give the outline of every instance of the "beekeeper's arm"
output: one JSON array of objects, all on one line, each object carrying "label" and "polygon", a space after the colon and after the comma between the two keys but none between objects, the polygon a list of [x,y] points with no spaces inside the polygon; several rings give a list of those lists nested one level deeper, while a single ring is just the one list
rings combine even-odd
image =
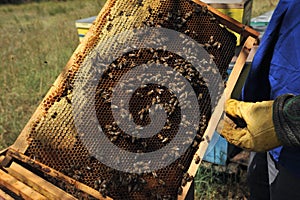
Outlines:
[{"label": "beekeeper's arm", "polygon": [[253,151],[266,151],[282,145],[291,146],[300,146],[300,96],[286,95],[281,95],[273,101],[267,101],[252,103],[245,102],[232,99],[228,100],[225,105],[226,118],[222,129],[221,134],[229,142],[239,147]]}]

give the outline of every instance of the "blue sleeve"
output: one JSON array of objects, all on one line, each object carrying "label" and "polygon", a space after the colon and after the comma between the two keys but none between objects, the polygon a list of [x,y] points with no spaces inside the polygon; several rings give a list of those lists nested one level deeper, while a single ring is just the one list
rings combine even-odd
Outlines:
[{"label": "blue sleeve", "polygon": [[272,17],[268,26],[264,34],[258,49],[254,57],[251,68],[244,86],[242,90],[241,100],[253,102],[265,100],[270,100],[271,88],[269,78],[269,74],[271,62],[273,55],[274,49],[279,37],[279,34],[284,14],[286,13],[289,1],[280,1],[273,13]]},{"label": "blue sleeve", "polygon": [[[300,35],[300,3],[296,0],[280,0],[273,14],[270,22],[262,39],[259,47],[254,57],[250,71],[242,91],[241,100],[253,102],[274,99],[283,94],[290,93],[296,95],[300,95],[300,41],[299,43]],[[270,151],[276,161],[280,156],[281,147]]]}]

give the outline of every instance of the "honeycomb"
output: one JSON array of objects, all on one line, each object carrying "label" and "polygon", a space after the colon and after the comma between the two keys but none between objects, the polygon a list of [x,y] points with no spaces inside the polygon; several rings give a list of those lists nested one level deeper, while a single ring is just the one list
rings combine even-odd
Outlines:
[{"label": "honeycomb", "polygon": [[[117,199],[175,199],[182,193],[182,186],[194,179],[187,172],[203,135],[215,105],[222,92],[223,85],[217,85],[217,77],[221,75],[223,84],[227,77],[227,68],[235,52],[236,37],[223,26],[206,7],[189,0],[108,0],[98,16],[86,37],[75,52],[64,70],[44,99],[25,130],[26,141],[19,139],[18,144],[26,143],[25,155],[42,163],[100,192],[102,196]],[[204,77],[190,61],[178,54],[159,46],[164,37],[150,38],[148,42],[154,42],[158,44],[158,48],[144,48],[134,49],[121,55],[105,66],[96,66],[102,74],[98,80],[95,88],[91,88],[88,83],[82,86],[84,91],[95,91],[95,95],[91,100],[99,126],[88,126],[90,130],[81,130],[76,126],[79,118],[81,124],[85,125],[91,123],[91,119],[80,113],[74,113],[74,102],[84,105],[87,100],[76,93],[76,84],[81,83],[95,75],[90,66],[94,66],[97,59],[103,60],[107,59],[96,55],[104,55],[109,46],[99,47],[100,44],[125,31],[147,28],[162,28],[175,31],[186,37],[191,38],[205,50],[209,56],[204,59],[205,70],[209,72],[212,85],[208,86]],[[163,149],[173,141],[180,128],[180,124],[185,115],[181,113],[185,107],[194,108],[199,114],[197,124],[197,135],[186,142],[189,144],[186,151],[176,157],[169,165],[151,171],[149,166],[143,161],[140,166],[131,166],[127,160],[120,160],[120,155],[113,154],[110,149],[104,148],[93,140],[100,126],[107,139],[118,148],[133,153],[146,153],[161,150],[161,160],[168,159],[177,151],[171,152]],[[158,66],[166,66],[183,77],[187,81],[197,97],[196,108],[193,102],[179,103],[179,98],[175,91],[160,83],[164,78],[159,79],[155,82],[145,84],[135,90],[129,87],[132,83],[130,79],[124,79],[125,75],[137,66],[150,65],[154,63]],[[119,118],[131,118],[138,127],[145,127],[151,123],[153,107],[166,112],[167,120],[160,131],[154,133],[149,137],[136,137],[123,130],[115,119],[112,109],[118,107],[112,100],[114,89],[122,80],[127,87],[122,93],[131,93],[127,111],[118,110]],[[121,163],[128,168],[138,168],[135,173],[113,168],[103,163],[92,151],[100,150],[103,156],[109,156],[112,162]],[[87,198],[88,195],[69,188],[68,183],[63,183],[48,177],[49,181],[78,198]],[[133,74],[136,78],[145,79],[157,78],[161,75],[154,70],[150,73]],[[175,78],[171,80],[179,89],[185,91],[180,81]],[[218,88],[217,96],[211,97],[209,87]],[[181,47],[184,41],[179,39],[172,41],[174,46]],[[91,133],[84,136],[86,141],[83,141],[82,131],[87,131]],[[214,70],[210,64],[212,59],[218,70]],[[121,43],[114,43],[114,48],[122,48]],[[182,51],[190,51],[193,49],[182,49]],[[100,50],[104,54],[98,54]],[[194,112],[188,112],[190,116]]]}]

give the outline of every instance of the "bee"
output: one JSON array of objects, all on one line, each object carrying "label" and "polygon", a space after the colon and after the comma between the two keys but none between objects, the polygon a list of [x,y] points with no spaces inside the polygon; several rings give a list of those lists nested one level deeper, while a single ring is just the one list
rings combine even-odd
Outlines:
[{"label": "bee", "polygon": [[182,187],[183,186],[186,186],[187,182],[187,181],[184,177],[181,182]]},{"label": "bee", "polygon": [[217,41],[213,43],[212,46],[213,47],[217,47],[219,43],[219,41],[218,43]]},{"label": "bee", "polygon": [[211,47],[212,46],[208,43],[205,43],[204,46],[205,49],[210,49]]},{"label": "bee", "polygon": [[144,118],[144,114],[141,114],[139,118],[141,119],[139,120],[143,120]]},{"label": "bee", "polygon": [[131,140],[132,144],[134,144],[136,142],[137,138],[133,136],[132,135]]},{"label": "bee", "polygon": [[158,182],[160,185],[165,186],[166,185],[165,181],[164,181],[161,179],[159,179]]},{"label": "bee", "polygon": [[137,182],[143,184],[147,184],[147,182],[144,178],[140,177],[135,178],[137,179]]},{"label": "bee", "polygon": [[201,159],[199,159],[201,158],[197,155],[195,159],[195,164],[199,164]]},{"label": "bee", "polygon": [[182,170],[186,169],[185,168],[185,166],[180,163],[179,162],[178,167]]},{"label": "bee", "polygon": [[149,147],[148,146],[147,142],[141,142],[142,146],[145,148]]},{"label": "bee", "polygon": [[133,187],[130,183],[128,186],[128,192],[130,193],[132,191]]},{"label": "bee", "polygon": [[210,142],[210,139],[208,135],[206,135],[205,138],[208,143]]},{"label": "bee", "polygon": [[160,140],[163,140],[165,138],[160,134],[157,135]]},{"label": "bee", "polygon": [[158,178],[158,176],[156,172],[154,171],[153,170],[152,175],[154,178]]},{"label": "bee", "polygon": [[213,15],[211,18],[210,16],[210,21],[215,22],[217,20]]},{"label": "bee", "polygon": [[164,160],[169,157],[169,154],[165,154],[162,156],[162,160]]},{"label": "bee", "polygon": [[190,30],[188,29],[184,31],[185,34],[189,34],[190,32]]},{"label": "bee", "polygon": [[163,139],[162,142],[163,143],[167,143],[169,141],[169,137],[168,139],[167,137]]},{"label": "bee", "polygon": [[103,196],[101,197],[106,198],[108,194],[108,192],[105,188],[100,188],[99,191],[99,193]]},{"label": "bee", "polygon": [[106,31],[110,31],[112,29],[113,25],[113,24],[110,23],[108,24],[106,29],[108,30]]},{"label": "bee", "polygon": [[160,96],[156,96],[156,102],[159,103],[161,102]]},{"label": "bee", "polygon": [[184,18],[187,19],[192,16],[192,12],[189,12],[185,13],[185,14]]},{"label": "bee", "polygon": [[[163,128],[163,130],[167,130],[171,129],[171,126],[169,125],[165,125]],[[168,138],[164,138],[163,141],[164,144],[164,140],[167,139],[168,141]],[[171,111],[170,114],[172,113]],[[165,142],[167,142],[166,140]]]},{"label": "bee", "polygon": [[218,42],[217,49],[220,49],[222,45],[220,42]]},{"label": "bee", "polygon": [[54,112],[51,116],[51,118],[55,119],[57,116],[57,112]]},{"label": "bee", "polygon": [[132,93],[134,91],[131,89],[127,90],[126,89],[125,93],[128,94]]},{"label": "bee", "polygon": [[115,142],[118,138],[118,136],[113,136],[110,140],[111,142]]},{"label": "bee", "polygon": [[203,97],[203,93],[199,93],[198,98],[198,100],[201,100]]},{"label": "bee", "polygon": [[198,142],[196,141],[194,141],[192,145],[193,148],[196,148],[198,146]]},{"label": "bee", "polygon": [[62,94],[61,93],[61,97],[64,97],[68,95],[69,94],[71,93],[69,92],[73,90],[73,86],[71,84],[71,80],[70,82],[69,78],[67,78],[65,84],[65,88]]},{"label": "bee", "polygon": [[144,108],[142,109],[138,112],[138,115],[140,115],[144,113],[145,113],[145,109]]},{"label": "bee", "polygon": [[178,195],[182,195],[183,191],[183,188],[180,186],[178,189]]},{"label": "bee", "polygon": [[148,97],[149,96],[154,93],[154,90],[149,90],[151,91],[147,92]]},{"label": "bee", "polygon": [[208,43],[211,44],[215,43],[214,42],[214,36],[210,36]]},{"label": "bee", "polygon": [[191,176],[188,174],[187,178],[186,176],[186,181],[189,182],[191,182],[194,178],[195,177]]},{"label": "bee", "polygon": [[112,125],[108,124],[109,125],[105,125],[105,128],[109,130],[109,131],[112,130]]},{"label": "bee", "polygon": [[143,84],[143,86],[142,84],[140,88],[143,89],[147,87],[148,85],[147,84]]},{"label": "bee", "polygon": [[198,14],[202,11],[201,7],[197,5],[197,6],[194,7],[193,11]]},{"label": "bee", "polygon": [[152,13],[152,9],[149,5],[147,9],[149,13]]},{"label": "bee", "polygon": [[127,56],[131,57],[133,57],[137,56],[133,53],[132,53]]},{"label": "bee", "polygon": [[138,6],[143,6],[143,0],[138,0]]},{"label": "bee", "polygon": [[116,105],[111,105],[111,108],[114,109],[118,109],[118,106]]},{"label": "bee", "polygon": [[99,188],[99,184],[100,184],[101,184],[101,180],[100,183],[99,182],[97,179],[95,182],[94,180],[94,189],[98,189]]},{"label": "bee", "polygon": [[203,6],[202,9],[202,13],[206,14],[208,11],[208,10],[207,6]]}]

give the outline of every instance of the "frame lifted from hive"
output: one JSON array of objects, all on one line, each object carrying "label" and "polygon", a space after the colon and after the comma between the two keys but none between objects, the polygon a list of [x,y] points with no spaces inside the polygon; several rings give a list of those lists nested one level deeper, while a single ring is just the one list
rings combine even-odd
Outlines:
[{"label": "frame lifted from hive", "polygon": [[[255,41],[258,34],[254,31],[225,16],[219,12],[199,1],[175,0],[135,0],[123,1],[109,0],[101,11],[85,38],[75,51],[70,60],[14,144],[2,152],[0,160],[5,170],[1,170],[0,187],[7,195],[18,196],[35,199],[39,197],[69,199],[77,198],[82,199],[104,198],[121,199],[170,199],[185,198],[187,191],[207,146],[211,134],[219,120],[225,93],[230,95],[247,56]],[[96,48],[98,44],[120,33],[145,27],[165,28],[179,32],[191,38],[202,46],[208,53],[218,68],[217,72],[224,82],[227,77],[226,71],[232,58],[235,54],[236,38],[227,28],[234,30],[247,38],[232,74],[238,75],[229,78],[225,92],[220,89],[218,96],[212,98],[199,72],[186,60],[180,56],[163,48],[144,48],[125,53],[110,63],[99,80],[94,101],[96,109],[96,115],[102,129],[109,140],[118,147],[130,152],[145,153],[161,149],[175,137],[181,119],[180,106],[174,103],[179,100],[168,89],[157,84],[149,84],[136,90],[130,102],[129,109],[132,117],[139,126],[144,126],[150,123],[149,113],[146,108],[156,103],[162,103],[168,115],[168,122],[160,132],[149,138],[136,138],[123,132],[116,124],[111,112],[112,104],[111,100],[112,90],[124,74],[136,66],[152,62],[169,66],[179,73],[188,80],[197,96],[200,116],[198,131],[184,154],[179,157],[169,165],[157,170],[146,173],[130,173],[113,169],[102,163],[90,153],[89,149],[82,141],[74,120],[72,103],[75,97],[74,90],[74,83],[79,80],[78,73],[84,71],[83,67],[93,63],[92,53]],[[9,183],[12,179],[21,185],[19,188]],[[159,43],[163,38],[151,38],[154,42]],[[162,159],[171,153],[166,151],[161,154]],[[36,192],[36,196],[28,195],[27,190]],[[105,155],[110,154],[110,149],[102,149]],[[174,45],[181,46],[180,41],[174,41]],[[89,119],[83,119],[82,124],[89,123]],[[210,102],[220,102],[214,105]],[[104,52],[106,47],[99,50]],[[116,154],[113,159],[118,159]]]}]

